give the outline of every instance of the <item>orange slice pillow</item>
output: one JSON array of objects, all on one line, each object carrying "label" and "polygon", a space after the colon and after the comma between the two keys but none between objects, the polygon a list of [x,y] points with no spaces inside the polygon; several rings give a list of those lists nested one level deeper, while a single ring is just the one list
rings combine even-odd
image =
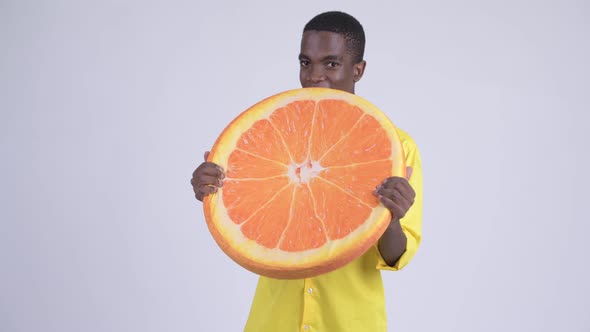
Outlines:
[{"label": "orange slice pillow", "polygon": [[304,88],[281,93],[263,100],[242,113],[227,126],[214,145],[207,159],[225,168],[224,186],[204,199],[204,210],[208,228],[220,248],[237,263],[255,273],[274,278],[291,279],[312,277],[341,267],[358,257],[374,245],[389,224],[390,213],[373,194],[374,188],[389,176],[405,176],[405,166],[402,148],[393,124],[378,108],[360,97],[343,91],[320,88]]}]

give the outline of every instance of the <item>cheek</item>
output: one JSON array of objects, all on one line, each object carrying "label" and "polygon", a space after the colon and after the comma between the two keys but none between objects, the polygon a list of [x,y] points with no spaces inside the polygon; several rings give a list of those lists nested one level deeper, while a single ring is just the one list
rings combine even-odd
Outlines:
[{"label": "cheek", "polygon": [[333,72],[330,76],[330,80],[334,83],[339,85],[340,86],[347,85],[353,81],[353,76],[349,74],[349,72],[345,70],[338,70],[340,71]]},{"label": "cheek", "polygon": [[299,71],[299,77],[300,83],[302,87],[305,87],[306,83],[306,76],[303,70],[301,68]]}]

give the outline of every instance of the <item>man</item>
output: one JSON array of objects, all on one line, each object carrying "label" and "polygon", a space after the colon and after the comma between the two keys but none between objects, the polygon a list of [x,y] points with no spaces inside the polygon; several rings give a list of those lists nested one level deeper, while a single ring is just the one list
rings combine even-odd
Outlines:
[{"label": "man", "polygon": [[[402,142],[408,170],[406,178],[392,177],[386,179],[374,190],[381,202],[391,212],[392,218],[389,226],[376,245],[359,258],[338,270],[312,278],[301,280],[277,280],[261,276],[258,284],[245,331],[270,331],[274,332],[309,331],[387,331],[386,322],[384,294],[380,270],[398,270],[407,265],[417,250],[421,237],[422,179],[420,159],[416,144],[407,134],[398,129],[398,134]],[[366,65],[363,59],[365,40],[364,31],[360,23],[350,15],[339,12],[328,12],[316,16],[305,26],[301,42],[300,65],[300,82],[303,87],[321,87],[337,89],[354,93],[355,84],[362,78]],[[202,200],[204,196],[214,192],[221,186],[224,175],[221,167],[209,162],[204,162],[195,171],[191,182],[197,199]]]}]

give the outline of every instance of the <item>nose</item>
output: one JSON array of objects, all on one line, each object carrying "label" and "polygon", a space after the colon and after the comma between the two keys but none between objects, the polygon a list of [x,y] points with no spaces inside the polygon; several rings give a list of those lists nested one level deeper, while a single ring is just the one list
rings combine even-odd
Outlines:
[{"label": "nose", "polygon": [[322,81],[326,80],[326,76],[322,66],[313,66],[309,75],[308,80],[313,84],[322,82]]}]

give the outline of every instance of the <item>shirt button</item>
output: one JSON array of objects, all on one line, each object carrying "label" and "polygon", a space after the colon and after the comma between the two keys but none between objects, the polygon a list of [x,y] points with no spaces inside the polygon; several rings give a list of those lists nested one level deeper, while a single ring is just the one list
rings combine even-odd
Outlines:
[{"label": "shirt button", "polygon": [[309,325],[305,325],[304,328],[304,330],[309,330],[310,326]]},{"label": "shirt button", "polygon": [[311,294],[313,293],[313,288],[308,288],[308,293]]}]

